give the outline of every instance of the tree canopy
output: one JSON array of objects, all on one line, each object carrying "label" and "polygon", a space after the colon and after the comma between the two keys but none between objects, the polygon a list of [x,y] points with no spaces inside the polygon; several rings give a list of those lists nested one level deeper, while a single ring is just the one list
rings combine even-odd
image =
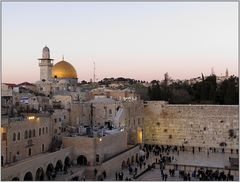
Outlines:
[{"label": "tree canopy", "polygon": [[151,83],[153,84],[148,89],[148,93],[150,100],[161,100],[168,101],[173,104],[216,104],[239,105],[239,78],[235,76],[232,76],[217,84],[217,79],[215,75],[212,75],[205,78],[202,76],[202,81],[192,84],[188,84],[188,82],[184,82],[182,81],[178,82],[174,82],[168,85],[165,79],[161,82],[157,80],[153,80]]}]

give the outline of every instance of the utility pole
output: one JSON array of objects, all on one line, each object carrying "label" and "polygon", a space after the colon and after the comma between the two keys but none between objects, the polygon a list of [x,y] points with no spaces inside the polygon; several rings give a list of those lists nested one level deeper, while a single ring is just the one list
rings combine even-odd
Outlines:
[{"label": "utility pole", "polygon": [[91,132],[90,132],[93,137],[93,103],[91,103],[90,108],[90,122]]}]

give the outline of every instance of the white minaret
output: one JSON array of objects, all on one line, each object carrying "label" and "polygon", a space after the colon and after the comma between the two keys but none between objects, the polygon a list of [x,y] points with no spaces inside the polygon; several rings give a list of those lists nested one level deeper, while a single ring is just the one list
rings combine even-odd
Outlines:
[{"label": "white minaret", "polygon": [[37,59],[41,61],[39,62],[40,72],[40,79],[41,81],[46,80],[44,81],[48,80],[49,81],[52,77],[52,71],[53,63],[53,59],[50,58],[50,51],[48,47],[46,45],[43,49],[42,53],[42,57],[43,58]]}]

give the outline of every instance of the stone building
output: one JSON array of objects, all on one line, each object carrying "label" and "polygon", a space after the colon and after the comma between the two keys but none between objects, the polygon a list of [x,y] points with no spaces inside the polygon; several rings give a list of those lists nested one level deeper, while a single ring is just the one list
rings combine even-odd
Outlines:
[{"label": "stone building", "polygon": [[[103,163],[105,161],[111,157],[127,149],[127,135],[126,131],[124,131],[116,130],[111,133],[106,135],[104,132],[104,136],[94,137],[83,136],[79,136],[63,137],[63,142],[64,146],[69,147],[73,147],[73,159],[75,159],[77,164],[84,165],[95,165]],[[81,147],[84,146],[86,147]]]},{"label": "stone building", "polygon": [[1,127],[3,132],[2,135],[3,144],[7,144],[2,149],[2,154],[4,165],[10,163],[22,160],[29,157],[42,153],[48,150],[51,140],[52,133],[51,128],[51,124],[50,119],[48,114],[28,114],[26,115],[12,118],[2,117],[3,122]]},{"label": "stone building", "polygon": [[100,87],[100,88],[93,89],[87,93],[87,99],[90,100],[94,99],[96,97],[104,97],[111,98],[115,100],[121,101],[122,100],[137,100],[139,99],[139,95],[133,90],[129,89],[119,90],[121,89],[109,89],[104,87]]}]

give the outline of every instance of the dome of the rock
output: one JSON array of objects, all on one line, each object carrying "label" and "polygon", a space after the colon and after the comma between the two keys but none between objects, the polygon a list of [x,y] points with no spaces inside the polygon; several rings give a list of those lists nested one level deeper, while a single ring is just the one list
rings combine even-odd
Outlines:
[{"label": "dome of the rock", "polygon": [[63,60],[59,62],[54,65],[52,69],[52,77],[55,78],[77,78],[77,73],[75,69],[71,64],[66,61]]}]

